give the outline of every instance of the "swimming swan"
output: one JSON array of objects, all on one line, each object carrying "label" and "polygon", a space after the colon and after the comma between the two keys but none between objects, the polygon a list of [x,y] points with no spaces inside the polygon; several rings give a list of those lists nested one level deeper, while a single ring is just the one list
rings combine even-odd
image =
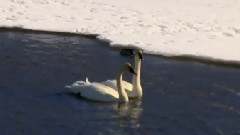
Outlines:
[{"label": "swimming swan", "polygon": [[128,102],[129,100],[127,95],[125,91],[122,86],[122,77],[123,73],[127,71],[131,73],[136,74],[131,65],[131,64],[127,62],[122,67],[120,71],[120,73],[117,79],[118,92],[110,87],[104,85],[100,83],[94,82],[92,83],[88,81],[88,79],[85,80],[87,81],[78,81],[74,83],[70,86],[66,86],[67,89],[68,87],[71,91],[72,92],[76,94],[80,93],[80,95],[84,98],[91,100],[105,102],[112,102],[116,101],[123,102]]},{"label": "swimming swan", "polygon": [[[135,50],[135,70],[137,74],[138,75],[133,75],[132,82],[132,84],[128,82],[124,81],[122,81],[122,85],[126,92],[129,98],[138,98],[142,97],[142,89],[140,79],[141,62],[142,58],[142,52],[143,54],[142,50]],[[118,88],[117,89],[117,84],[116,80],[108,80],[100,83],[106,86],[108,86],[112,88],[116,91]]]}]

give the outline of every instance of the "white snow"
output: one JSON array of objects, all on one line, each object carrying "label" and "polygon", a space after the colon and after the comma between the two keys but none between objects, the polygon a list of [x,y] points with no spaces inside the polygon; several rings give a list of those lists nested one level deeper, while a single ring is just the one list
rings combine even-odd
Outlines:
[{"label": "white snow", "polygon": [[207,58],[212,60],[231,61],[240,62],[240,0],[0,0],[0,27],[20,27],[28,29],[77,33],[86,34],[100,34],[99,38],[111,41],[111,46],[137,46],[142,48],[147,53],[171,56],[179,56],[183,55],[197,57]]}]

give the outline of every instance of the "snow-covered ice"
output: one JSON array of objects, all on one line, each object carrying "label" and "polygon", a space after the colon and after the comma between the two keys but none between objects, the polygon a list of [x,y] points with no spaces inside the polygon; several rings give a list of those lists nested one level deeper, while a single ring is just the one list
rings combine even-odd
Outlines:
[{"label": "snow-covered ice", "polygon": [[112,41],[110,46],[135,46],[143,48],[146,53],[170,56],[189,56],[200,57],[215,60],[240,62],[240,0],[0,0],[0,27],[20,27],[28,29],[77,33],[84,34],[99,34],[98,38]]}]

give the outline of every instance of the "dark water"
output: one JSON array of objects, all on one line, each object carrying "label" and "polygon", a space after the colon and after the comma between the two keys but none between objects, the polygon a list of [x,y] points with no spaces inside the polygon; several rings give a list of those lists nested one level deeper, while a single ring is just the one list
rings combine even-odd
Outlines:
[{"label": "dark water", "polygon": [[[211,65],[206,65],[198,62],[178,61],[164,58],[145,55],[142,65],[142,74],[143,98],[138,100],[131,100],[128,104],[119,106],[117,103],[99,103],[87,101],[76,97],[68,93],[64,86],[72,83],[77,80],[83,80],[87,77],[92,81],[102,81],[115,77],[119,67],[125,60],[134,61],[130,58],[120,56],[118,51],[110,50],[104,43],[97,40],[81,37],[53,35],[47,34],[37,34],[6,32],[0,32],[0,134],[9,135],[17,134],[22,135],[86,135],[94,134],[99,135],[107,135],[111,134],[118,135],[162,135],[187,135],[191,134],[198,135],[220,135],[224,134],[233,135],[240,135],[240,69],[228,67],[222,67]],[[131,77],[127,75],[127,80]]]}]

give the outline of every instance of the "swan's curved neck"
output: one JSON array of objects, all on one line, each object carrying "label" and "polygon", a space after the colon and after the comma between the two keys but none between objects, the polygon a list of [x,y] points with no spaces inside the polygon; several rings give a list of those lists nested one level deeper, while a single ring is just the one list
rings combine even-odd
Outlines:
[{"label": "swan's curved neck", "polygon": [[135,70],[137,74],[138,75],[133,75],[132,82],[132,87],[133,85],[132,90],[132,92],[134,96],[134,97],[138,98],[142,96],[142,90],[140,77],[141,75],[140,70],[141,72],[141,60],[136,54],[135,57]]},{"label": "swan's curved neck", "polygon": [[122,78],[123,72],[122,69],[117,79],[117,83],[119,96],[119,101],[122,102],[128,102],[128,97],[125,91],[122,86]]},{"label": "swan's curved neck", "polygon": [[140,78],[141,74],[140,75],[141,67],[141,60],[136,54],[135,56],[135,70],[137,74],[138,75],[133,75],[132,81],[133,85],[140,85],[138,86],[142,85],[139,83],[141,82]]}]

